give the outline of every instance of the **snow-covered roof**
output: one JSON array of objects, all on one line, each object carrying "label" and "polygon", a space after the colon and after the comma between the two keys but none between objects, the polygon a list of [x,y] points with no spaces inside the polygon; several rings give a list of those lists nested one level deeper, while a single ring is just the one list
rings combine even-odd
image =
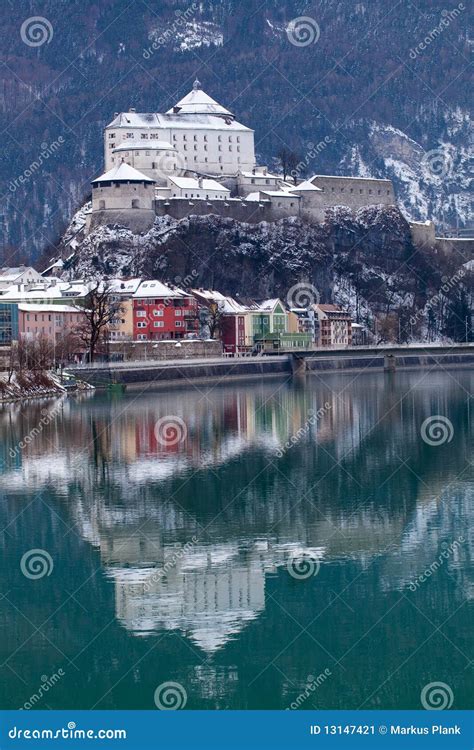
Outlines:
[{"label": "snow-covered roof", "polygon": [[281,190],[269,190],[261,189],[261,194],[270,196],[270,197],[296,200],[300,200],[300,196],[296,194]]},{"label": "snow-covered roof", "polygon": [[202,90],[200,82],[195,80],[192,90],[184,97],[172,108],[166,114],[192,115],[197,114],[206,114],[219,115],[233,118],[233,114],[213,99]]},{"label": "snow-covered roof", "polygon": [[225,313],[244,313],[248,311],[248,308],[243,305],[233,298],[232,297],[228,297],[219,292],[214,290],[192,289],[191,292],[197,299],[205,300],[211,303],[216,303],[221,311]]},{"label": "snow-covered roof", "polygon": [[119,182],[141,182],[154,183],[155,181],[124,162],[121,163],[94,180],[93,179],[92,184],[97,184],[110,181]]},{"label": "snow-covered roof", "polygon": [[83,281],[67,282],[63,282],[48,284],[49,279],[44,279],[44,281],[27,284],[16,284],[9,287],[0,297],[1,301],[7,300],[12,301],[26,302],[38,300],[61,300],[65,298],[78,297],[85,297],[89,291],[88,287]]},{"label": "snow-covered roof", "polygon": [[141,283],[133,295],[136,298],[154,297],[171,298],[180,298],[186,295],[183,291],[176,288],[172,288],[157,280],[148,280]]},{"label": "snow-covered roof", "polygon": [[169,150],[176,151],[175,147],[167,141],[161,140],[146,140],[136,143],[132,143],[131,140],[127,140],[120,143],[116,148],[112,149],[112,153],[137,150]]},{"label": "snow-covered roof", "polygon": [[255,171],[256,172],[250,171],[241,171],[240,174],[246,178],[273,179],[282,179],[280,176],[270,173],[261,172]]},{"label": "snow-covered roof", "polygon": [[216,181],[211,179],[203,178],[200,186],[198,179],[189,177],[174,177],[169,176],[168,179],[178,187],[184,189],[198,189],[218,191],[225,192],[226,194],[230,194],[230,190]]},{"label": "snow-covered roof", "polygon": [[264,311],[272,311],[279,302],[283,307],[284,307],[280,300],[277,298],[273,298],[275,299],[270,299],[262,301],[263,302],[258,303],[258,309]]},{"label": "snow-covered roof", "polygon": [[311,182],[316,179],[328,179],[347,180],[374,182],[384,182],[391,183],[390,179],[379,178],[365,177],[349,176],[335,175],[313,175],[310,179]]},{"label": "snow-covered roof", "polygon": [[83,308],[74,307],[69,305],[55,304],[45,304],[23,303],[18,303],[18,309],[23,312],[60,313],[82,313]]},{"label": "snow-covered roof", "polygon": [[9,281],[13,281],[26,272],[30,273],[32,272],[39,277],[41,275],[32,267],[20,266],[18,267],[6,267],[0,268],[0,282],[4,283]]},{"label": "snow-covered roof", "polygon": [[141,278],[132,278],[124,279],[119,278],[115,279],[108,280],[109,287],[112,292],[124,294],[133,294],[138,288],[141,282]]},{"label": "snow-covered roof", "polygon": [[258,202],[262,200],[261,195],[262,194],[258,191],[259,192],[253,192],[248,194],[244,199],[245,201],[249,201]]},{"label": "snow-covered roof", "polygon": [[317,187],[309,180],[306,180],[295,186],[291,186],[288,188],[291,192],[306,191],[322,192],[321,188]]},{"label": "snow-covered roof", "polygon": [[[170,128],[175,129],[209,130],[251,132],[251,129],[238,122],[234,119],[221,117],[214,114],[192,114],[187,115],[173,114],[127,112],[118,114],[106,128],[111,129],[123,128],[129,130],[136,128],[143,130],[161,130]],[[131,138],[130,143],[135,139]]]}]

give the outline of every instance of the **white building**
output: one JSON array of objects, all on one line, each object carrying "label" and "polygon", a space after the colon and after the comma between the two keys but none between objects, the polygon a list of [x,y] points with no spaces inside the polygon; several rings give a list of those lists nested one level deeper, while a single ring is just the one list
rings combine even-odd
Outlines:
[{"label": "white building", "polygon": [[195,178],[189,177],[169,177],[168,180],[170,197],[193,198],[212,200],[223,200],[230,197],[230,190],[213,179],[199,177]]},{"label": "white building", "polygon": [[[236,176],[239,171],[250,171],[255,167],[254,134],[253,130],[237,122],[233,114],[201,90],[201,84],[196,80],[191,91],[166,113],[138,113],[134,110],[116,115],[112,122],[104,130],[104,157],[106,170],[112,169],[124,153],[118,148],[123,145],[125,151],[129,152],[129,159],[137,159],[135,166],[139,163],[141,171],[161,181],[164,172],[171,174],[182,169],[207,175]],[[150,146],[143,149],[143,144]]]},{"label": "white building", "polygon": [[15,284],[27,284],[38,281],[42,281],[43,279],[40,273],[36,271],[33,267],[20,266],[16,267],[6,267],[0,268],[0,293]]}]

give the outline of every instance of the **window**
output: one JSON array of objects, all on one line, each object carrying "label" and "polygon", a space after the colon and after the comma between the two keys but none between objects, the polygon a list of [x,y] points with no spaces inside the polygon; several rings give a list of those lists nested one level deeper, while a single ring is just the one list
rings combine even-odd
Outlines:
[{"label": "window", "polygon": [[255,184],[255,179],[253,178],[251,178],[251,184]]},{"label": "window", "polygon": [[363,190],[361,189],[359,189],[359,193],[362,194],[363,194]]},{"label": "window", "polygon": [[222,151],[222,148],[219,144],[218,149],[218,151]]},{"label": "window", "polygon": [[197,147],[198,149],[197,145],[194,145],[194,150],[197,151]]},{"label": "window", "polygon": [[205,151],[209,150],[207,149],[207,145],[204,145],[204,151]]},{"label": "window", "polygon": [[240,143],[240,136],[237,136],[237,143]]},{"label": "window", "polygon": [[185,145],[184,144],[183,149],[186,151],[187,150],[187,146]]},{"label": "window", "polygon": [[139,317],[146,317],[146,311],[142,310],[137,310],[136,312],[136,316]]},{"label": "window", "polygon": [[186,141],[187,139],[187,138],[185,134],[183,134],[183,141]]},{"label": "window", "polygon": [[126,139],[132,139],[134,138],[134,134],[132,133],[126,133],[125,136]]},{"label": "window", "polygon": [[369,194],[372,194],[372,189],[369,189],[368,193],[369,191]]},{"label": "window", "polygon": [[141,139],[148,139],[148,137],[149,137],[147,133],[142,133],[141,135]]},{"label": "window", "polygon": [[157,328],[163,328],[164,326],[164,322],[162,321],[155,321],[153,324],[154,327]]},{"label": "window", "polygon": [[147,327],[147,323],[145,322],[138,322],[136,327],[142,329]]},{"label": "window", "polygon": [[178,328],[183,326],[183,323],[180,321],[176,321],[174,326]]},{"label": "window", "polygon": [[222,138],[221,135],[218,135],[218,142],[221,142]]},{"label": "window", "polygon": [[109,133],[108,138],[110,139],[114,139],[115,137],[115,133]]},{"label": "window", "polygon": [[237,146],[237,152],[240,153],[240,146]]},{"label": "window", "polygon": [[131,203],[131,207],[136,209],[139,208],[139,199],[132,199]]},{"label": "window", "polygon": [[207,140],[207,135],[204,135],[203,140],[204,138],[204,142],[207,142],[208,138]]},{"label": "window", "polygon": [[175,316],[180,316],[182,315],[182,311],[180,309],[176,309],[175,312]]},{"label": "window", "polygon": [[197,135],[194,135],[194,140],[196,143],[197,139]]},{"label": "window", "polygon": [[162,308],[157,310],[154,310],[153,313],[154,316],[162,317],[164,313]]}]

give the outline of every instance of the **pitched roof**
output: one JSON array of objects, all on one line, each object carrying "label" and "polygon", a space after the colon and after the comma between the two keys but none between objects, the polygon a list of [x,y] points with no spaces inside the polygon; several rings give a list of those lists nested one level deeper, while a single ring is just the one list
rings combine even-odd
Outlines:
[{"label": "pitched roof", "polygon": [[180,113],[167,114],[157,113],[143,113],[127,112],[117,114],[106,128],[123,128],[129,130],[135,128],[142,130],[154,130],[168,128],[179,129],[233,131],[242,132],[251,132],[251,128],[246,127],[229,116],[225,118],[214,114],[196,114],[184,116]]},{"label": "pitched roof", "polygon": [[179,298],[185,296],[184,292],[178,289],[174,289],[157,280],[146,280],[148,281],[143,281],[133,295],[134,298],[156,297],[161,298]]},{"label": "pitched roof", "polygon": [[193,85],[193,89],[172,108],[166,114],[210,114],[227,116],[233,119],[233,114],[213,99],[202,90],[200,82],[196,80]]},{"label": "pitched roof", "polygon": [[93,180],[91,184],[97,184],[103,182],[113,181],[118,182],[141,182],[154,183],[155,181],[124,162],[121,163],[94,180]]},{"label": "pitched roof", "polygon": [[198,179],[190,177],[185,177],[169,176],[169,180],[175,184],[180,188],[185,189],[199,189],[221,191],[230,194],[230,190],[216,181],[211,179],[204,178],[200,187]]},{"label": "pitched roof", "polygon": [[295,186],[290,186],[288,189],[292,192],[305,191],[309,191],[322,192],[321,188],[318,187],[308,180],[306,180]]}]

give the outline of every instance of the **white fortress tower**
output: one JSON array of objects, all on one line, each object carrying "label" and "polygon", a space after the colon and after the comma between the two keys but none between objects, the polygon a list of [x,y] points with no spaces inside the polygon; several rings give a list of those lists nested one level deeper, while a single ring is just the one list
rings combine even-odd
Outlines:
[{"label": "white fortress tower", "polygon": [[166,113],[138,113],[134,110],[116,115],[113,121],[104,130],[104,151],[105,171],[109,170],[124,162],[161,184],[165,184],[168,176],[179,176],[187,172],[223,177],[235,177],[239,171],[255,169],[254,131],[236,121],[232,113],[213,99],[202,90],[200,82],[196,80],[191,91]]}]

